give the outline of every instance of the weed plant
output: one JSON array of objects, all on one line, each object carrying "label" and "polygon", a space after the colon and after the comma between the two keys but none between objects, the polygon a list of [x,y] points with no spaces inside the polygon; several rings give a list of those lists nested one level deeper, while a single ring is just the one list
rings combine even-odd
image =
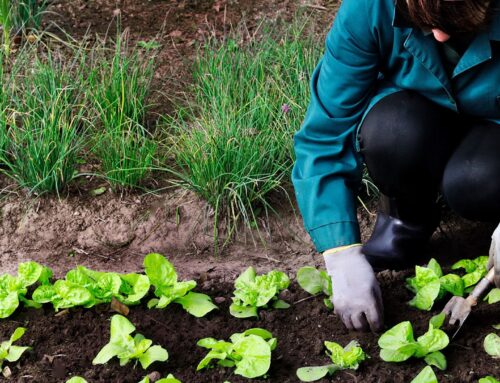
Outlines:
[{"label": "weed plant", "polygon": [[216,238],[218,221],[224,216],[230,234],[236,227],[238,222],[243,222],[250,227],[256,227],[257,210],[270,211],[269,194],[277,190],[285,192],[294,158],[292,135],[300,127],[309,99],[309,78],[319,58],[320,45],[304,33],[305,25],[294,24],[279,31],[272,27],[245,43],[245,34],[234,34],[221,42],[211,41],[199,50],[194,67],[194,85],[191,89],[194,95],[189,106],[184,108],[170,121],[172,153],[177,167],[172,170],[179,178],[180,185],[197,193],[211,205],[215,212],[216,222],[214,227]]},{"label": "weed plant", "polygon": [[113,186],[121,188],[137,187],[147,177],[153,166],[158,144],[145,126],[146,114],[149,108],[148,99],[154,68],[155,59],[154,54],[148,55],[142,55],[137,49],[129,49],[126,34],[118,36],[111,59],[106,57],[107,50],[103,47],[94,49],[95,55],[88,83],[89,98],[97,116],[96,127],[93,132],[94,142],[94,151],[100,161],[105,176]]}]

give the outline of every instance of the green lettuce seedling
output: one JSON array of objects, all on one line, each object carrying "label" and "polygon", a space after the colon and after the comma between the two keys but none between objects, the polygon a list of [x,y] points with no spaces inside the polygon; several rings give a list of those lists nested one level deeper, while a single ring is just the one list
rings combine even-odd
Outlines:
[{"label": "green lettuce seedling", "polygon": [[500,383],[500,381],[495,378],[491,376],[486,376],[486,377],[479,379],[479,383]]},{"label": "green lettuce seedling", "polygon": [[327,349],[327,354],[331,359],[333,363],[325,366],[316,366],[299,368],[296,373],[299,379],[304,382],[310,382],[319,380],[328,375],[332,375],[339,370],[350,369],[357,370],[361,362],[365,360],[367,356],[360,346],[358,342],[352,340],[345,348],[334,342],[330,342],[326,341],[324,344]]},{"label": "green lettuce seedling", "polygon": [[146,256],[144,260],[144,265],[146,274],[149,278],[151,283],[155,288],[155,295],[158,299],[151,299],[148,303],[148,307],[161,309],[166,307],[172,302],[180,304],[187,312],[196,317],[202,317],[211,311],[218,308],[212,302],[210,297],[204,294],[190,292],[197,286],[194,280],[178,282],[178,277],[174,267],[162,254],[153,253]]},{"label": "green lettuce seedling", "polygon": [[237,318],[258,317],[258,309],[263,308],[272,307],[278,309],[285,309],[291,306],[283,300],[278,299],[280,292],[287,288],[290,284],[290,280],[286,274],[282,272],[274,270],[266,274],[257,276],[254,268],[250,267],[238,277],[235,282],[235,290],[232,299],[233,303],[230,306],[230,314]]},{"label": "green lettuce seedling", "polygon": [[485,298],[485,299],[483,300],[488,301],[489,304],[494,304],[500,302],[500,288],[495,288],[490,291],[490,292]]},{"label": "green lettuce seedling", "polygon": [[139,304],[141,299],[147,294],[150,288],[149,278],[147,276],[133,273],[129,274],[121,274],[110,272],[99,272],[88,269],[82,266],[81,266],[67,272],[65,280],[57,280],[53,285],[43,285],[36,289],[33,294],[33,300],[39,304],[48,303],[52,303],[56,311],[79,306],[83,306],[87,309],[98,304],[111,302],[113,297],[127,305],[132,305]]},{"label": "green lettuce seedling", "polygon": [[13,345],[13,343],[20,339],[25,333],[26,329],[22,327],[18,327],[11,336],[9,340],[0,343],[0,369],[2,369],[3,363],[6,361],[10,362],[14,362],[18,361],[24,352],[29,349],[29,347],[25,347]]},{"label": "green lettuce seedling", "polygon": [[486,352],[490,355],[495,358],[500,358],[500,337],[494,333],[490,333],[492,334],[487,335],[484,340],[484,347]]},{"label": "green lettuce seedling", "polygon": [[218,360],[217,364],[224,367],[236,367],[234,373],[251,379],[262,376],[268,372],[271,362],[271,352],[277,347],[277,339],[272,337],[271,332],[258,328],[253,328],[241,333],[235,333],[230,338],[230,342],[219,340],[212,338],[205,338],[198,341],[197,345],[210,350],[206,356],[200,362],[197,367],[197,371],[201,370],[210,366],[213,360]]},{"label": "green lettuce seedling", "polygon": [[154,361],[166,361],[168,358],[167,350],[158,345],[152,346],[152,341],[137,333],[133,338],[131,335],[136,329],[129,320],[120,315],[114,315],[111,320],[110,339],[109,343],[105,345],[94,359],[92,364],[104,364],[114,357],[120,358],[120,366],[126,365],[131,359],[135,359],[139,361],[143,369],[147,369]]},{"label": "green lettuce seedling", "polygon": [[433,370],[430,366],[426,366],[410,383],[438,383],[438,381],[436,376]]},{"label": "green lettuce seedling", "polygon": [[378,343],[381,349],[380,354],[381,359],[388,362],[401,362],[405,361],[411,357],[423,358],[427,364],[435,366],[443,371],[447,368],[446,358],[440,351],[449,345],[449,339],[446,333],[439,329],[444,322],[445,318],[444,312],[434,317],[430,320],[428,332],[414,340],[412,324],[408,321],[403,322],[395,326],[383,334],[379,339]]},{"label": "green lettuce seedling", "polygon": [[18,272],[16,277],[8,274],[4,274],[0,276],[0,318],[6,318],[13,314],[21,302],[27,307],[39,308],[41,306],[33,301],[26,298],[28,287],[35,285],[37,283],[44,285],[48,284],[52,276],[52,271],[48,268],[32,261],[28,262],[20,263],[18,267]]},{"label": "green lettuce seedling", "polygon": [[[181,381],[177,379],[171,374],[170,374],[165,378],[163,378],[159,380],[155,381],[155,383],[182,383]],[[147,376],[143,378],[139,383],[150,383],[151,379]]]},{"label": "green lettuce seedling", "polygon": [[453,274],[443,275],[441,267],[435,259],[431,259],[426,267],[416,266],[415,271],[415,277],[407,278],[407,287],[417,295],[409,302],[410,305],[419,309],[429,311],[433,306],[435,301],[443,298],[448,293],[457,296],[463,296],[465,286],[463,280],[460,276]]},{"label": "green lettuce seedling", "polygon": [[466,273],[462,277],[466,291],[466,292],[470,292],[477,283],[487,274],[488,256],[481,256],[472,260],[470,259],[464,259],[459,261],[452,265],[453,270],[463,269]]},{"label": "green lettuce seedling", "polygon": [[332,288],[332,282],[330,277],[325,270],[319,270],[313,267],[306,266],[299,269],[297,273],[297,280],[299,284],[304,290],[310,294],[315,295],[322,293],[328,297],[323,300],[325,304],[329,309],[333,309],[332,296],[333,295]]},{"label": "green lettuce seedling", "polygon": [[73,377],[66,382],[67,383],[88,383],[85,379],[78,376],[74,376],[76,377]]}]

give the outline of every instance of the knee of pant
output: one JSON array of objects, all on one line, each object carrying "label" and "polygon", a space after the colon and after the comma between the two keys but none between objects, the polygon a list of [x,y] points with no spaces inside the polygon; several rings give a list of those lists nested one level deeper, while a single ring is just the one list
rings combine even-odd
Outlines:
[{"label": "knee of pant", "polygon": [[438,111],[438,107],[428,100],[414,92],[408,91],[402,91],[385,97],[377,103],[367,115],[360,130],[360,138],[361,150],[367,164],[373,163],[381,167],[388,166],[392,169],[395,165],[402,172],[412,172],[415,165],[425,160],[425,156],[432,151],[434,146],[438,145],[437,133],[444,129],[440,120],[441,113]]},{"label": "knee of pant", "polygon": [[451,164],[445,169],[442,186],[444,197],[451,209],[464,218],[477,221],[490,221],[498,222],[500,219],[500,183],[498,177],[498,172],[494,172],[490,167],[478,163],[474,161],[469,161],[461,166],[455,164]]}]

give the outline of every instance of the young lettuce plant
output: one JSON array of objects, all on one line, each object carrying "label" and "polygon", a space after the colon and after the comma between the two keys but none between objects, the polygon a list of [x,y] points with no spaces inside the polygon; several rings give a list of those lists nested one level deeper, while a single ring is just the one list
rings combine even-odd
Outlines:
[{"label": "young lettuce plant", "polygon": [[495,378],[491,376],[486,376],[486,377],[479,379],[479,383],[500,383],[500,381]]},{"label": "young lettuce plant", "polygon": [[75,376],[66,381],[66,383],[88,383],[85,379],[78,376]]},{"label": "young lettuce plant", "polygon": [[148,302],[148,307],[151,308],[155,307],[161,309],[166,307],[172,302],[180,304],[187,312],[196,317],[202,317],[218,307],[212,303],[210,296],[190,291],[196,287],[196,282],[192,280],[179,282],[174,266],[163,256],[157,253],[153,253],[146,256],[144,260],[145,271],[151,283],[155,288],[155,294],[158,299],[153,299]]},{"label": "young lettuce plant", "polygon": [[33,294],[33,300],[39,304],[48,303],[52,303],[56,311],[63,309],[79,306],[83,306],[89,308],[98,304],[111,302],[113,297],[127,305],[132,305],[139,304],[141,299],[148,293],[150,287],[150,283],[147,276],[133,273],[121,275],[121,274],[109,272],[97,272],[86,268],[82,266],[81,266],[67,272],[65,280],[57,280],[53,285],[43,285],[36,289]]},{"label": "young lettuce plant", "polygon": [[381,359],[387,362],[402,362],[408,360],[410,357],[423,358],[428,365],[432,365],[442,370],[446,370],[447,364],[446,359],[440,350],[444,349],[449,343],[449,339],[446,333],[439,329],[444,323],[445,317],[444,313],[432,317],[429,323],[429,330],[415,341],[411,323],[407,321],[398,324],[383,334],[379,339],[378,343],[381,349],[380,354]]},{"label": "young lettuce plant", "polygon": [[490,291],[490,292],[484,299],[486,302],[487,300],[489,304],[494,304],[500,302],[500,288],[495,288]]},{"label": "young lettuce plant", "polygon": [[157,345],[152,345],[152,340],[146,339],[142,334],[136,334],[133,338],[131,335],[135,330],[135,326],[127,319],[120,315],[114,315],[111,320],[110,337],[109,343],[105,345],[94,359],[92,364],[104,364],[114,357],[117,357],[120,361],[120,366],[124,366],[132,359],[136,359],[141,365],[143,369],[147,369],[150,365],[156,361],[165,362],[168,358],[168,354],[167,350]]},{"label": "young lettuce plant", "polygon": [[333,309],[332,297],[333,295],[331,277],[323,270],[319,270],[313,267],[306,266],[299,269],[297,273],[297,280],[302,289],[303,289],[310,294],[315,295],[322,293],[325,295],[324,302],[327,308]]},{"label": "young lettuce plant", "polygon": [[197,372],[210,366],[212,360],[218,360],[217,364],[224,367],[236,367],[234,373],[250,379],[256,378],[265,375],[269,370],[271,363],[271,354],[277,345],[277,339],[272,337],[272,335],[269,331],[258,328],[253,328],[241,333],[236,333],[230,336],[230,342],[210,338],[205,338],[198,341],[196,345],[210,350],[206,356],[201,360],[197,367]]},{"label": "young lettuce plant", "polygon": [[299,379],[304,382],[310,382],[319,380],[328,375],[332,375],[337,371],[347,369],[357,370],[361,362],[365,360],[367,356],[357,341],[351,341],[345,348],[334,342],[330,342],[326,341],[324,344],[327,349],[327,355],[332,359],[332,364],[321,366],[316,366],[299,368],[296,373]]},{"label": "young lettuce plant", "polygon": [[20,339],[25,333],[26,329],[22,327],[18,327],[11,336],[9,340],[0,343],[0,371],[5,361],[14,362],[18,361],[24,352],[30,348],[28,347],[16,346],[12,344]]},{"label": "young lettuce plant", "polygon": [[[177,379],[171,374],[170,374],[165,378],[163,378],[155,381],[155,383],[182,383],[181,381]],[[139,383],[148,383],[152,382],[150,378],[147,376],[143,378]]]},{"label": "young lettuce plant", "polygon": [[433,306],[435,301],[443,298],[448,293],[458,296],[463,296],[465,287],[463,279],[459,276],[454,274],[443,275],[441,267],[435,259],[431,259],[426,267],[416,266],[415,271],[415,277],[407,278],[407,287],[417,295],[408,303],[412,306],[421,310],[429,311]]},{"label": "young lettuce plant", "polygon": [[488,256],[481,256],[472,260],[470,259],[464,259],[459,261],[452,265],[453,270],[463,269],[466,273],[461,277],[464,283],[465,292],[470,292],[479,281],[487,274]]},{"label": "young lettuce plant", "polygon": [[487,353],[491,356],[496,359],[500,358],[500,338],[497,334],[493,333],[492,333],[488,335],[487,335],[484,340],[484,348]]},{"label": "young lettuce plant", "polygon": [[38,283],[42,285],[48,285],[52,275],[52,271],[48,268],[32,261],[28,262],[20,263],[18,267],[18,272],[16,277],[8,274],[4,274],[0,276],[0,318],[6,318],[13,314],[21,302],[27,307],[39,308],[41,306],[33,301],[26,298],[28,287],[32,286]]},{"label": "young lettuce plant", "polygon": [[232,299],[233,303],[230,306],[230,314],[237,318],[258,317],[258,308],[266,308],[270,306],[276,309],[285,309],[291,307],[288,303],[278,298],[279,294],[290,285],[290,279],[285,273],[275,270],[265,274],[257,276],[254,268],[250,267],[238,277],[235,282],[235,290]]},{"label": "young lettuce plant", "polygon": [[427,366],[409,383],[438,383],[437,377],[436,376],[431,366]]}]

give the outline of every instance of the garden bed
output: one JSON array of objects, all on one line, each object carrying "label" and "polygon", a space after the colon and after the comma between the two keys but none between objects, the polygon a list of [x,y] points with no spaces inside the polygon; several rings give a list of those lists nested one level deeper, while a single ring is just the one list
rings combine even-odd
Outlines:
[{"label": "garden bed", "polygon": [[[232,283],[220,277],[201,283],[201,291],[222,302],[219,310],[199,319],[189,315],[178,305],[172,304],[165,310],[150,310],[142,306],[132,308],[129,317],[139,332],[166,348],[170,355],[167,363],[155,363],[147,370],[173,374],[184,383],[229,381],[233,383],[253,381],[270,382],[298,382],[294,372],[300,367],[329,362],[322,345],[325,340],[335,341],[344,345],[355,338],[371,357],[356,371],[337,372],[330,381],[349,382],[408,382],[426,365],[419,359],[397,365],[383,362],[379,359],[378,334],[348,333],[337,317],[326,309],[320,297],[310,299],[295,283],[282,297],[290,302],[298,302],[288,310],[262,312],[259,320],[242,320],[230,316],[228,308],[233,290]],[[65,315],[55,316],[53,310],[47,306],[40,310],[21,310],[7,320],[0,321],[0,338],[4,339],[17,327],[22,325],[28,329],[21,343],[34,349],[16,365],[11,367],[13,374],[11,381],[24,382],[64,382],[73,375],[79,375],[91,382],[138,382],[145,374],[139,366],[134,369],[131,364],[121,368],[116,360],[102,366],[92,366],[91,362],[109,338],[109,320],[112,314],[105,305],[89,310],[75,308]],[[233,375],[230,369],[219,368],[196,372],[195,367],[207,351],[195,345],[198,340],[207,336],[225,340],[232,334],[252,327],[266,328],[278,339],[278,347],[273,353],[272,365],[267,378],[250,380]],[[499,376],[500,367],[483,349],[483,338],[493,331],[491,325],[499,321],[500,305],[481,304],[473,313],[460,333],[444,352],[448,360],[448,370],[436,373],[440,382],[475,382],[486,375]],[[416,335],[425,330],[431,314],[410,308],[406,303],[412,295],[404,286],[404,278],[410,274],[386,272],[379,274],[385,300],[386,328],[405,320],[412,320]]]}]

